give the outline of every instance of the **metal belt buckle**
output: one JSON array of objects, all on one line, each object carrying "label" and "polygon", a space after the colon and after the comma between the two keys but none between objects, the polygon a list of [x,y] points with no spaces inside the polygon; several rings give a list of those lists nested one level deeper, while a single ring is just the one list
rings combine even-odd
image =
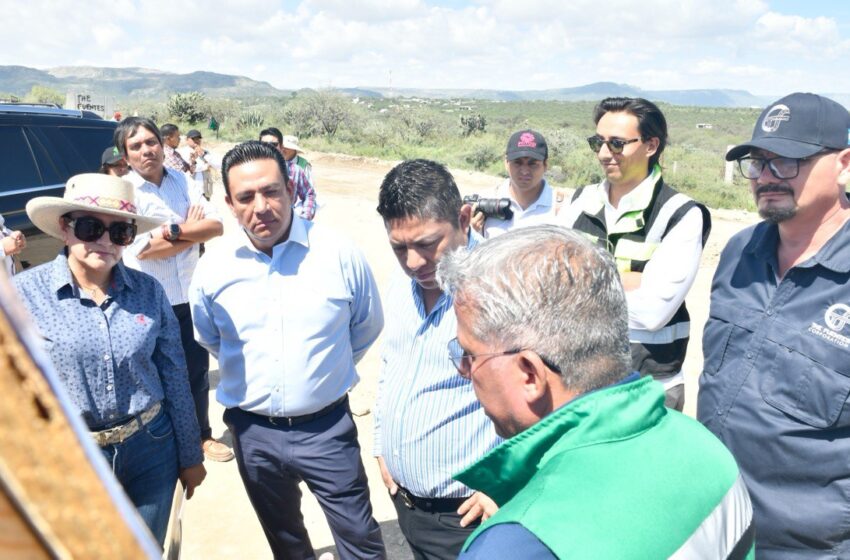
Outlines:
[{"label": "metal belt buckle", "polygon": [[409,509],[414,509],[415,505],[411,495],[405,490],[399,488],[399,492],[401,496],[403,502],[405,506]]}]

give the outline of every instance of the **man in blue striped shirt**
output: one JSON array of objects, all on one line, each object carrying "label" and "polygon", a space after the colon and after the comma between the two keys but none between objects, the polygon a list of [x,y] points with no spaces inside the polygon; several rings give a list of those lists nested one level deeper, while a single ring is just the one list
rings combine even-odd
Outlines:
[{"label": "man in blue striped shirt", "polygon": [[454,179],[444,166],[428,160],[403,161],[388,173],[380,188],[378,211],[383,218],[391,246],[401,267],[386,292],[386,322],[375,419],[375,455],[398,515],[400,527],[416,559],[454,559],[477,524],[495,511],[495,505],[488,497],[452,480],[452,475],[483,456],[500,441],[475,396],[470,382],[459,376],[448,356],[447,345],[455,337],[457,324],[451,295],[440,290],[436,278],[437,263],[445,253],[477,243],[470,230],[471,207],[463,204]]}]

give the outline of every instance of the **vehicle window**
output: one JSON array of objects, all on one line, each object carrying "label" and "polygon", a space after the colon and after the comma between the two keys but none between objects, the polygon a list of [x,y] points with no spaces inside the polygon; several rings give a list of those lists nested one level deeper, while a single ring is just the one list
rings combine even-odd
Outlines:
[{"label": "vehicle window", "polygon": [[67,172],[61,166],[61,162],[57,159],[51,157],[48,148],[43,145],[44,137],[38,137],[33,128],[25,127],[25,133],[28,140],[37,165],[40,172],[43,185],[51,185],[64,183],[68,176]]},{"label": "vehicle window", "polygon": [[50,139],[54,150],[54,158],[58,158],[67,168],[70,175],[89,172],[98,172],[100,165],[100,157],[106,147],[112,145],[113,139],[113,129],[109,128],[66,127],[49,128],[45,127],[41,129],[45,136]]},{"label": "vehicle window", "polygon": [[30,144],[24,133],[23,128],[19,126],[0,126],[0,154],[2,154],[2,165],[0,165],[0,189],[13,189],[43,185],[42,179],[34,160]]}]

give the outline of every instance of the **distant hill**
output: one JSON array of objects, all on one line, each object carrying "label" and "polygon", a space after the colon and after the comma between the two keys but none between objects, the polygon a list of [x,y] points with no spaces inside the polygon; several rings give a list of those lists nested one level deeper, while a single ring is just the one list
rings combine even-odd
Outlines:
[{"label": "distant hill", "polygon": [[[199,91],[210,97],[244,98],[289,95],[293,90],[281,90],[266,82],[258,81],[246,77],[200,71],[184,74],[179,74],[142,68],[60,67],[42,70],[19,66],[0,66],[0,92],[23,96],[37,83],[64,92],[74,90],[109,95],[121,99],[133,98],[164,99],[174,93]],[[414,97],[435,99],[464,98],[497,101],[529,101],[536,100],[575,101],[594,101],[609,96],[641,96],[653,100],[677,105],[721,107],[763,107],[780,95],[758,96],[743,90],[715,89],[681,90],[643,90],[634,86],[609,82],[598,82],[577,87],[541,90],[439,89],[370,87],[337,88],[341,93],[360,98]],[[850,93],[825,93],[830,97],[850,108]]]},{"label": "distant hill", "polygon": [[164,99],[172,94],[200,90],[210,97],[239,97],[284,95],[289,92],[275,88],[266,82],[260,82],[246,77],[199,71],[185,74],[170,73],[152,69],[136,68],[62,67],[40,70],[19,66],[0,66],[0,92],[23,96],[36,84],[45,85],[61,92],[72,91],[82,91],[112,96],[122,99],[131,98],[142,98]]}]

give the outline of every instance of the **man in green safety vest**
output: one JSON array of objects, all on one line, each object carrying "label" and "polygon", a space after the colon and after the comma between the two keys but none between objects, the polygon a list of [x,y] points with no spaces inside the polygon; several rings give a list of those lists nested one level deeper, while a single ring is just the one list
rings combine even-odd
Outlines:
[{"label": "man in green safety vest", "polygon": [[613,253],[627,297],[632,365],[642,376],[650,375],[665,386],[666,405],[680,411],[684,408],[684,381],[682,370],[689,338],[689,316],[685,303],[685,298],[696,277],[701,255],[711,227],[710,216],[705,207],[673,189],[663,181],[659,160],[667,142],[667,122],[661,110],[650,101],[639,98],[605,98],[594,109],[596,133],[588,138],[588,143],[597,156],[606,178],[602,182],[577,189],[569,206],[559,214],[557,222],[580,231]]},{"label": "man in green safety vest", "polygon": [[498,560],[715,558],[736,559],[753,558],[753,512],[748,493],[732,455],[717,438],[695,420],[664,406],[664,392],[659,384],[632,371],[628,339],[627,301],[612,256],[579,232],[554,225],[537,225],[513,230],[468,250],[443,256],[437,269],[442,288],[453,294],[458,334],[447,350],[459,374],[469,380],[495,431],[506,440],[453,478],[491,497],[500,508],[466,540],[459,560]]}]

